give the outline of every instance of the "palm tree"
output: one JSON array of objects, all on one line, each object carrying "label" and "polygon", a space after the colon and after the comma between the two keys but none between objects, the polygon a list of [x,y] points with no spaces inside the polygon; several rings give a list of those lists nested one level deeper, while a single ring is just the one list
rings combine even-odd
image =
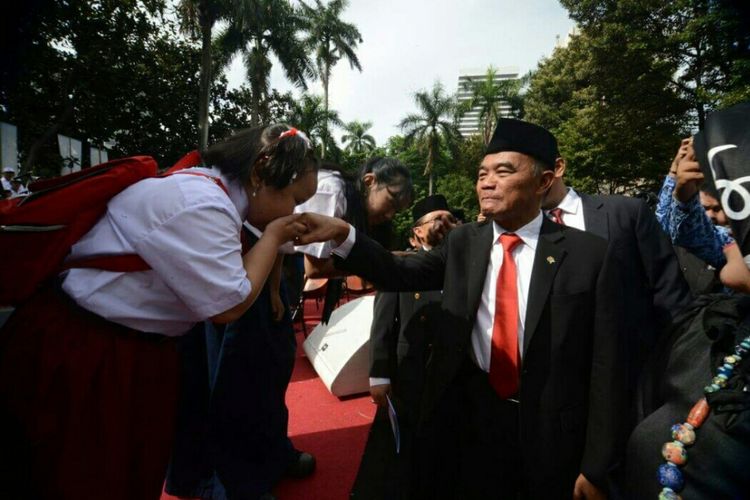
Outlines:
[{"label": "palm tree", "polygon": [[399,126],[405,133],[405,142],[407,146],[415,140],[428,153],[424,173],[429,179],[428,195],[433,195],[433,171],[434,161],[443,143],[453,151],[461,138],[456,122],[456,114],[457,108],[454,98],[445,94],[444,88],[440,82],[436,82],[431,91],[422,91],[415,94],[415,101],[419,110],[418,114],[410,114],[401,121]]},{"label": "palm tree", "polygon": [[242,54],[252,95],[251,124],[257,124],[267,117],[268,112],[266,108],[270,79],[271,61],[269,56],[272,51],[281,64],[289,80],[301,89],[307,89],[307,81],[316,75],[305,49],[305,45],[298,36],[299,31],[307,25],[288,0],[243,0],[238,2],[238,7],[234,16],[218,36],[216,42],[219,54],[217,61],[221,67],[226,67],[236,54]]},{"label": "palm tree", "polygon": [[324,144],[335,147],[335,143],[329,133],[327,124],[330,123],[338,126],[342,124],[337,111],[324,108],[322,97],[314,95],[303,94],[299,100],[293,102],[287,122],[305,132],[313,143],[316,149],[321,150]]},{"label": "palm tree", "polygon": [[212,28],[219,21],[229,19],[232,15],[234,4],[231,0],[180,0],[177,9],[183,31],[195,37],[200,36],[202,47],[201,58],[198,119],[199,127],[199,148],[202,150],[206,148],[208,142],[209,124],[209,105],[211,88],[213,63],[212,56]]},{"label": "palm tree", "polygon": [[465,112],[472,109],[479,108],[479,116],[480,128],[484,141],[484,145],[488,144],[498,119],[503,105],[510,105],[509,115],[513,117],[520,116],[522,105],[521,89],[524,84],[524,78],[516,79],[496,80],[497,70],[490,65],[483,79],[470,79],[464,83],[464,89],[472,93],[471,99],[463,103],[461,111]]},{"label": "palm tree", "polygon": [[352,153],[360,153],[372,151],[376,146],[376,142],[373,136],[367,133],[372,126],[372,122],[360,122],[356,120],[343,125],[343,127],[346,132],[341,139],[342,143],[346,145],[346,150]]},{"label": "palm tree", "polygon": [[[349,61],[351,68],[362,69],[355,51],[358,44],[362,42],[361,34],[355,25],[343,21],[340,17],[348,5],[348,0],[331,0],[326,6],[319,0],[315,0],[314,8],[301,1],[302,12],[309,23],[307,30],[309,34],[305,44],[314,48],[317,71],[323,85],[324,103],[325,110],[329,110],[329,85],[332,68],[343,57]],[[325,144],[322,151],[322,156],[325,157]]]}]

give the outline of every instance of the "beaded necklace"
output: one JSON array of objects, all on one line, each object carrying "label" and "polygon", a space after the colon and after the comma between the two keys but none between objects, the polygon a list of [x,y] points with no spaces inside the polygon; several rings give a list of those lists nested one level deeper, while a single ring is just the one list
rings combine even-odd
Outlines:
[{"label": "beaded necklace", "polygon": [[[706,398],[705,396],[693,405],[685,423],[672,425],[671,434],[674,440],[664,444],[662,448],[662,455],[666,461],[658,467],[658,479],[663,488],[659,494],[658,500],[682,500],[678,494],[684,487],[685,481],[680,467],[684,466],[687,462],[687,453],[686,448],[694,444],[696,437],[695,431],[703,424],[709,415],[711,409]],[[704,389],[704,394],[714,393],[724,388],[742,359],[750,350],[750,336],[746,336],[734,349],[734,353],[724,358],[722,366],[718,367],[717,374]]]}]

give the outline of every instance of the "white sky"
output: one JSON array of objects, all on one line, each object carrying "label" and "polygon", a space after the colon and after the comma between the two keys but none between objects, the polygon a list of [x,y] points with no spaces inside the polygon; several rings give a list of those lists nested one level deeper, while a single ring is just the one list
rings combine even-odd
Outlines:
[{"label": "white sky", "polygon": [[[342,18],[357,25],[364,39],[357,52],[363,69],[361,73],[350,68],[348,62],[342,61],[334,68],[329,88],[331,107],[338,111],[343,122],[355,120],[374,122],[370,132],[381,146],[391,135],[400,134],[398,123],[406,114],[417,111],[413,101],[413,92],[429,88],[439,79],[450,93],[457,91],[457,81],[460,69],[516,66],[522,75],[536,66],[539,60],[551,54],[558,34],[563,40],[575,24],[556,0],[350,0],[350,4]],[[280,67],[275,61],[271,77],[271,87],[283,92],[289,90],[299,94],[286,80]],[[228,74],[230,86],[238,86],[245,80],[241,62],[235,60]],[[323,95],[320,83],[316,82],[309,87],[311,92]]]}]

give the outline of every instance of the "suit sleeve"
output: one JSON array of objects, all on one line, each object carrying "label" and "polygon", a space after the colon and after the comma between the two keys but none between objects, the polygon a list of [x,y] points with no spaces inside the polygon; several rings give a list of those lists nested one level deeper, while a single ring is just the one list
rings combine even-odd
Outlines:
[{"label": "suit sleeve", "polygon": [[660,330],[668,326],[676,315],[691,302],[690,290],[680,268],[678,260],[671,243],[660,227],[655,217],[644,202],[638,204],[636,224],[636,237],[643,266],[647,275],[650,287],[653,291],[657,325]]},{"label": "suit sleeve", "polygon": [[[449,245],[449,241],[441,245],[430,252],[422,252],[405,255],[394,255],[362,232],[357,230],[356,240],[349,255],[344,259],[338,256],[334,257],[335,266],[339,269],[361,277],[373,283],[380,291],[442,290],[443,285],[446,257]],[[454,235],[455,231],[448,235],[448,241]]]},{"label": "suit sleeve", "polygon": [[586,435],[586,443],[581,467],[581,471],[586,478],[600,488],[606,488],[608,471],[621,459],[621,452],[624,448],[624,436],[625,416],[627,412],[627,383],[624,333],[621,328],[623,311],[620,291],[617,260],[612,253],[608,250],[597,280],[594,325],[589,392],[589,404]]},{"label": "suit sleeve", "polygon": [[394,292],[378,292],[375,297],[374,303],[373,320],[370,332],[370,378],[393,378],[391,371],[393,361],[392,359],[394,347],[398,330],[396,318],[398,311],[398,294]]}]

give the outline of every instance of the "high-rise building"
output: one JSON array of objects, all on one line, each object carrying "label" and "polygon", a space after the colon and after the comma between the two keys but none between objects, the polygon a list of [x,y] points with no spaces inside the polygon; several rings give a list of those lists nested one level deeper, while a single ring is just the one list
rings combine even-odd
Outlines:
[{"label": "high-rise building", "polygon": [[[468,89],[466,84],[471,81],[477,82],[485,79],[487,75],[487,68],[481,68],[461,69],[458,79],[457,100],[461,103],[471,100],[472,92]],[[478,107],[474,107],[463,115],[459,123],[459,131],[465,137],[479,133],[480,131],[479,115],[480,111]],[[495,81],[498,81],[518,78],[519,70],[517,67],[501,67],[496,68]],[[508,116],[510,110],[510,106],[506,104],[502,104],[500,108],[500,116]]]}]

